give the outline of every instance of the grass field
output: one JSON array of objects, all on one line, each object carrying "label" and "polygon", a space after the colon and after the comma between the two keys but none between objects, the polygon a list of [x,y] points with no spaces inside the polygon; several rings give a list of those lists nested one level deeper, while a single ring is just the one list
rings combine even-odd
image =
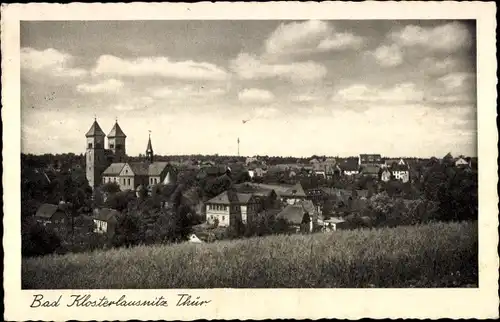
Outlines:
[{"label": "grass field", "polygon": [[477,223],[464,223],[437,223],[428,225],[368,230],[338,231],[333,233],[307,235],[275,236],[232,241],[223,241],[210,244],[179,244],[175,245],[141,246],[128,249],[114,249],[83,254],[54,255],[22,260],[22,285],[25,289],[170,288],[254,288],[394,287],[477,287],[477,272],[478,240]]}]

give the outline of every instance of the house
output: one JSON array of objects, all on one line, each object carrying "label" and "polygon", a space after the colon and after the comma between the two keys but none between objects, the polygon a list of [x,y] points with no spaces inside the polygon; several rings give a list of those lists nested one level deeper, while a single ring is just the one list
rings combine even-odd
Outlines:
[{"label": "house", "polygon": [[42,204],[37,210],[35,216],[36,221],[40,223],[45,226],[49,226],[56,227],[62,224],[64,224],[67,217],[66,213],[57,205],[51,204]]},{"label": "house", "polygon": [[287,205],[282,211],[278,213],[276,218],[285,220],[296,232],[312,232],[315,225],[317,225],[319,216],[318,212],[313,204],[311,200],[303,200],[296,203]]},{"label": "house", "polygon": [[332,217],[330,218],[321,220],[319,223],[322,227],[322,231],[325,232],[336,231],[337,229],[341,229],[345,228],[347,223],[346,222],[343,218],[337,217]]},{"label": "house", "polygon": [[359,172],[359,164],[357,159],[353,158],[347,158],[349,159],[344,159],[338,163],[338,167],[340,168],[341,174],[348,176],[352,176],[358,174]]},{"label": "house", "polygon": [[386,168],[384,168],[381,173],[381,180],[385,182],[386,182],[390,181],[391,177],[392,176],[391,171],[390,171]]},{"label": "house", "polygon": [[455,162],[455,166],[461,168],[470,167],[469,162],[463,158],[462,157],[458,157],[460,158],[457,158]]},{"label": "house", "polygon": [[115,234],[117,223],[117,217],[120,213],[116,210],[108,208],[102,208],[100,209],[94,209],[94,213],[93,217],[94,225],[95,225],[94,232],[105,235],[109,238],[112,238]]},{"label": "house", "polygon": [[278,199],[285,203],[291,204],[302,200],[306,199],[307,196],[301,184],[299,183],[292,185],[275,185],[271,184],[249,183],[245,183],[243,184],[251,185],[259,190],[274,190],[276,194]]},{"label": "house", "polygon": [[360,154],[359,157],[359,164],[360,166],[367,165],[379,165],[379,166],[383,164],[382,158],[380,154]]},{"label": "house", "polygon": [[250,193],[240,193],[233,190],[228,190],[209,200],[205,204],[207,222],[212,223],[217,220],[220,227],[228,227],[234,222],[239,220],[245,224],[249,218],[256,213],[261,210],[261,203],[260,199]]},{"label": "house", "polygon": [[228,169],[225,166],[221,165],[218,165],[214,166],[202,166],[197,175],[197,179],[203,179],[209,177],[218,177],[228,173]]},{"label": "house", "polygon": [[368,164],[361,166],[361,173],[363,176],[367,176],[375,178],[379,178],[381,167],[380,165],[371,164]]},{"label": "house", "polygon": [[410,176],[409,169],[407,165],[396,165],[391,168],[392,176],[397,180],[401,180],[401,181],[406,183],[407,182],[410,180]]}]

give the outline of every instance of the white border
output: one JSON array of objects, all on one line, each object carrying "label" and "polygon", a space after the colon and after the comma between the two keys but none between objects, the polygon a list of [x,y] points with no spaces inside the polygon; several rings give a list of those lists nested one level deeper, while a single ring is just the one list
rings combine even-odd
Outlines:
[{"label": "white border", "polygon": [[[2,113],[3,127],[4,247],[4,262],[5,320],[84,320],[172,319],[182,320],[201,319],[328,318],[344,318],[355,319],[364,317],[379,318],[498,318],[498,223],[497,166],[496,95],[496,82],[495,3],[475,2],[406,2],[318,3],[274,2],[268,3],[124,4],[72,4],[66,5],[50,4],[2,5]],[[119,20],[218,19],[222,20],[281,19],[477,19],[478,142],[479,172],[479,268],[480,277],[478,289],[275,289],[233,289],[191,290],[192,295],[212,298],[212,304],[204,308],[157,308],[83,309],[65,308],[29,309],[33,295],[41,291],[22,291],[20,279],[20,177],[20,109],[19,20]],[[80,291],[42,291],[47,297],[51,294],[89,294],[114,297],[126,294],[129,299],[153,298],[162,294],[169,298],[175,297],[179,290],[98,290]]]}]

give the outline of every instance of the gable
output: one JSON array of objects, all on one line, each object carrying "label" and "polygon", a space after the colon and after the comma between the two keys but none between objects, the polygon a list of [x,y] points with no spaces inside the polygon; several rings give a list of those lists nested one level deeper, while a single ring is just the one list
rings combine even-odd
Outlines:
[{"label": "gable", "polygon": [[129,164],[125,164],[122,169],[120,173],[119,172],[119,176],[131,176],[135,175],[134,171],[132,169]]}]

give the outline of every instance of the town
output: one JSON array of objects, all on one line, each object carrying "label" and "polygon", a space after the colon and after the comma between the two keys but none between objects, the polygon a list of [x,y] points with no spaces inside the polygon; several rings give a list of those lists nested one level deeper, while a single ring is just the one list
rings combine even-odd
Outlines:
[{"label": "town", "polygon": [[33,256],[51,253],[82,252],[95,249],[146,244],[190,242],[194,243],[277,234],[290,234],[333,233],[337,230],[408,225],[437,221],[477,219],[477,158],[447,154],[441,158],[387,157],[372,153],[364,153],[351,157],[312,156],[307,158],[256,156],[168,156],[154,155],[152,134],[145,144],[145,154],[133,157],[126,154],[126,135],[117,121],[107,136],[95,119],[86,135],[86,150],[84,154],[42,155],[22,154],[22,216],[23,256]]}]

